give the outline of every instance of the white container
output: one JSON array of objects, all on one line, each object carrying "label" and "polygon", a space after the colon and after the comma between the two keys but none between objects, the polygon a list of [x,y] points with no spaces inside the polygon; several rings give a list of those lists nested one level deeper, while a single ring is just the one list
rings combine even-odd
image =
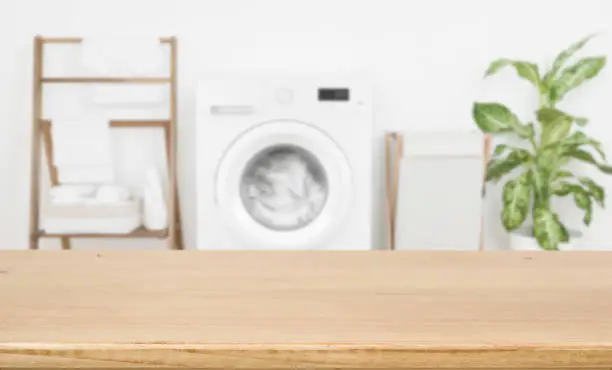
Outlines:
[{"label": "white container", "polygon": [[46,233],[55,234],[126,234],[132,232],[141,225],[140,202],[133,200],[120,202],[104,204],[59,204],[51,203],[47,205],[42,222],[42,227]]},{"label": "white container", "polygon": [[[510,248],[515,251],[546,251],[538,243],[536,239],[532,234],[530,226],[513,231],[509,233],[510,241]],[[566,243],[560,243],[558,247],[560,251],[569,251],[574,249],[575,240],[581,237],[581,233],[576,231],[570,230],[570,240]]]},{"label": "white container", "polygon": [[162,230],[168,228],[168,218],[166,205],[163,192],[161,185],[161,178],[159,172],[154,168],[150,168],[146,174],[146,182],[143,191],[144,196],[143,197],[143,224],[147,230]]},{"label": "white container", "polygon": [[478,250],[480,241],[482,206],[483,137],[481,133],[476,131],[436,132],[408,132],[404,134],[405,142],[404,155],[401,160],[395,232],[395,249],[400,250],[456,250],[473,251]]}]

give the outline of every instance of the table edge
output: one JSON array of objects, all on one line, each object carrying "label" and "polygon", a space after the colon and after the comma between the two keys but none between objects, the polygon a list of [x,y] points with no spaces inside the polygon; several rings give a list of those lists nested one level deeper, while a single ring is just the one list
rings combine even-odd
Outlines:
[{"label": "table edge", "polygon": [[537,369],[542,368],[612,368],[612,341],[610,344],[592,345],[494,345],[450,346],[383,343],[266,343],[262,344],[242,343],[217,343],[211,344],[199,343],[0,343],[0,367],[26,368],[37,367],[52,368],[61,360],[61,368],[141,367],[145,368],[166,367],[188,367],[202,369],[213,369],[226,368],[255,370],[264,369],[293,369],[297,367],[306,367],[345,369],[413,369],[439,367],[468,369],[475,368]]}]

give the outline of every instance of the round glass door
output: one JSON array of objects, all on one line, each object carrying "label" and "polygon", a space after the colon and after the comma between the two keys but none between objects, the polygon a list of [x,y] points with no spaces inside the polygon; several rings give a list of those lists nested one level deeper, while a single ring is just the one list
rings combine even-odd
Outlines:
[{"label": "round glass door", "polygon": [[351,168],[343,152],[331,138],[321,130],[311,125],[296,121],[280,120],[262,123],[244,132],[228,148],[220,160],[216,175],[215,195],[216,203],[230,234],[238,248],[274,249],[315,248],[325,245],[326,241],[339,231],[353,204],[353,189]]},{"label": "round glass door", "polygon": [[292,145],[277,145],[265,149],[256,154],[246,165],[240,183],[240,195],[245,208],[254,220],[269,229],[283,231],[293,231],[305,227],[318,217],[325,205],[328,194],[328,181],[325,170],[317,157],[310,152],[300,147]]}]

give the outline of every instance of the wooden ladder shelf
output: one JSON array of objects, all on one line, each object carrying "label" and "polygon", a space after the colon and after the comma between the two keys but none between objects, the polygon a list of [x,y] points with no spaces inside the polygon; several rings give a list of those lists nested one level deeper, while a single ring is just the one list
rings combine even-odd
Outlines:
[{"label": "wooden ladder shelf", "polygon": [[[29,248],[35,250],[39,248],[39,242],[41,238],[61,238],[62,249],[71,249],[70,238],[148,238],[167,239],[168,249],[183,249],[183,242],[180,217],[179,197],[177,187],[177,157],[176,153],[177,111],[177,41],[175,37],[161,38],[159,42],[170,45],[170,77],[44,77],[44,48],[46,44],[77,44],[83,41],[79,38],[44,38],[38,35],[34,41],[34,71],[32,133],[30,215],[30,229]],[[51,128],[52,122],[43,118],[43,86],[50,83],[118,83],[141,84],[170,84],[170,117],[166,120],[114,120],[109,123],[111,128],[160,128],[164,130],[164,134],[168,160],[168,195],[167,199],[168,215],[168,230],[156,231],[151,231],[141,228],[127,234],[50,234],[40,229],[40,188],[41,148],[44,144],[51,185],[59,185],[57,170],[53,163],[53,142],[51,134]]]}]

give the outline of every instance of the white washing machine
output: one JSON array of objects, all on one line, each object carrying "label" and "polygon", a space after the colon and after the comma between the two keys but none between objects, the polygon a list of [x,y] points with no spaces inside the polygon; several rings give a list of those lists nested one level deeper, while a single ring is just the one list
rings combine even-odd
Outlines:
[{"label": "white washing machine", "polygon": [[209,250],[365,250],[372,249],[372,164],[373,124],[371,88],[365,80],[339,77],[301,77],[273,78],[240,76],[229,78],[207,78],[200,81],[197,97],[197,237],[198,249]]}]

